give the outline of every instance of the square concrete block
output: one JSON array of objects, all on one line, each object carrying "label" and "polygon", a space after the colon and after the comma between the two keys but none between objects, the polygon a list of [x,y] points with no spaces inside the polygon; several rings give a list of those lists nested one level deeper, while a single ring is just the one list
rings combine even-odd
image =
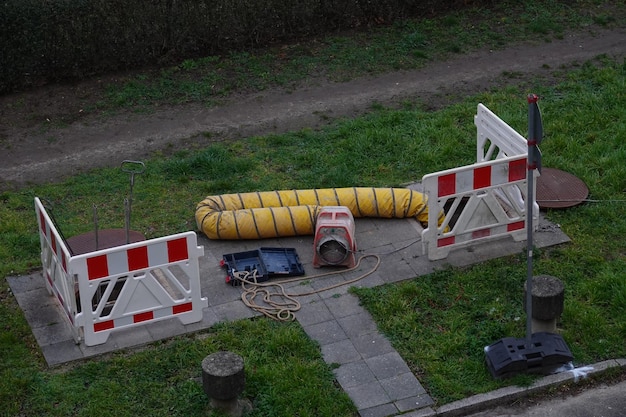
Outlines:
[{"label": "square concrete block", "polygon": [[349,338],[337,321],[327,321],[324,322],[304,327],[305,332],[309,335],[309,337],[317,342],[322,346],[344,340]]},{"label": "square concrete block", "polygon": [[367,334],[378,331],[377,327],[370,314],[363,309],[360,313],[338,319],[337,321],[341,326],[348,337],[356,337],[365,334]]},{"label": "square concrete block", "polygon": [[83,359],[84,355],[79,346],[72,339],[48,345],[42,346],[42,352],[46,361],[49,366],[54,366],[59,365],[76,360]]},{"label": "square concrete block", "polygon": [[406,412],[412,410],[421,410],[434,405],[434,401],[428,394],[424,393],[413,397],[410,397],[395,401],[395,406],[402,412]]},{"label": "square concrete block", "polygon": [[334,373],[338,382],[344,389],[371,382],[375,382],[376,378],[367,365],[363,360],[356,361],[343,364],[338,368],[334,369]]},{"label": "square concrete block", "polygon": [[373,332],[351,337],[352,343],[361,356],[365,359],[386,354],[395,351],[391,344],[385,336],[378,332]]},{"label": "square concrete block", "polygon": [[366,409],[390,403],[390,398],[377,380],[372,382],[351,387],[345,389],[346,392],[352,400],[358,410]]},{"label": "square concrete block", "polygon": [[38,343],[41,347],[48,345],[56,344],[61,342],[70,341],[74,344],[74,340],[70,325],[64,321],[60,321],[47,326],[37,327],[33,327],[32,331]]},{"label": "square concrete block", "polygon": [[400,355],[395,351],[386,354],[369,358],[365,360],[377,379],[381,380],[404,374],[410,372],[410,370]]},{"label": "square concrete block", "polygon": [[322,299],[318,299],[314,301],[306,303],[301,303],[301,309],[295,313],[298,322],[303,326],[307,326],[325,321],[333,320],[333,316]]},{"label": "square concrete block", "polygon": [[250,318],[256,316],[261,315],[261,313],[255,311],[247,306],[239,299],[237,300],[228,302],[220,305],[214,306],[213,310],[220,321],[234,321],[242,319]]},{"label": "square concrete block", "polygon": [[418,396],[426,393],[425,389],[422,386],[417,379],[410,371],[409,372],[379,381],[392,400],[395,401]]},{"label": "square concrete block", "polygon": [[329,310],[336,319],[342,318],[348,316],[362,312],[364,309],[361,305],[358,297],[349,293],[347,293],[323,299]]},{"label": "square concrete block", "polygon": [[360,360],[361,358],[349,339],[346,339],[341,341],[329,344],[324,344],[321,348],[322,355],[326,363],[333,364],[345,364]]},{"label": "square concrete block", "polygon": [[28,275],[16,276],[10,276],[6,278],[12,292],[15,294],[23,293],[29,291],[41,288],[45,288],[44,278],[41,272],[38,272],[33,274]]},{"label": "square concrete block", "polygon": [[396,415],[398,411],[394,405],[390,403],[386,403],[381,405],[358,411],[360,417],[386,417]]}]

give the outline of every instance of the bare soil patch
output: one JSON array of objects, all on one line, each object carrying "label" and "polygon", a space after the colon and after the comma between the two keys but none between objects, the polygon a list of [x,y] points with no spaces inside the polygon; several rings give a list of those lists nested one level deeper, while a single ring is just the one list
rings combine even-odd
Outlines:
[{"label": "bare soil patch", "polygon": [[626,57],[626,29],[589,31],[566,34],[563,39],[550,42],[539,41],[514,45],[502,50],[483,50],[457,56],[447,61],[434,63],[420,70],[397,72],[340,83],[316,80],[292,91],[277,89],[250,94],[231,96],[222,106],[210,108],[196,104],[180,106],[155,107],[149,114],[139,114],[129,110],[110,116],[94,112],[84,115],[83,109],[98,102],[103,94],[103,84],[125,80],[123,74],[70,85],[47,86],[25,93],[0,97],[0,190],[18,188],[31,183],[53,182],[89,169],[106,166],[118,166],[123,159],[147,159],[152,153],[205,145],[211,142],[257,135],[320,127],[340,118],[365,114],[375,102],[387,106],[397,106],[405,100],[418,100],[429,108],[436,109],[467,95],[506,85],[518,86],[522,97],[532,89],[534,81],[555,82],[562,78],[563,70],[604,55],[619,59]]}]

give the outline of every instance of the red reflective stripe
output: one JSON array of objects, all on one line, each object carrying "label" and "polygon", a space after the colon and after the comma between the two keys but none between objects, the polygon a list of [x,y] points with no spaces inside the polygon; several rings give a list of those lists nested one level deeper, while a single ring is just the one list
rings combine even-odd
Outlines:
[{"label": "red reflective stripe", "polygon": [[455,242],[455,236],[451,236],[449,237],[443,238],[438,240],[437,243],[437,247],[442,247],[454,244]]},{"label": "red reflective stripe", "polygon": [[487,187],[491,185],[491,165],[483,167],[474,169],[473,189],[479,189]]},{"label": "red reflective stripe", "polygon": [[513,223],[507,225],[507,231],[510,232],[518,230],[523,229],[525,225],[525,223],[524,221],[521,221]]},{"label": "red reflective stripe", "polygon": [[87,263],[88,277],[89,280],[105,277],[109,275],[108,270],[108,263],[106,255],[99,255],[101,256],[92,257],[87,259]]},{"label": "red reflective stripe", "polygon": [[511,182],[521,180],[526,178],[526,159],[518,159],[520,160],[510,161],[509,166],[508,181]]},{"label": "red reflective stripe", "polygon": [[147,246],[143,246],[127,250],[127,255],[129,271],[132,271],[145,268],[149,266]]},{"label": "red reflective stripe", "polygon": [[114,323],[113,319],[108,321],[100,322],[94,324],[94,332],[109,330],[114,328]]},{"label": "red reflective stripe", "polygon": [[51,237],[50,235],[51,241],[51,245],[54,253],[58,256],[57,249],[57,244],[56,239],[54,233],[51,233]]},{"label": "red reflective stripe", "polygon": [[55,291],[57,298],[61,304],[64,309],[65,309],[65,302],[60,292],[56,291]]},{"label": "red reflective stripe", "polygon": [[172,308],[173,314],[178,314],[190,311],[192,311],[192,304],[191,302],[183,304],[175,305]]},{"label": "red reflective stripe", "polygon": [[154,319],[154,315],[152,311],[141,313],[133,315],[133,323],[137,323]]},{"label": "red reflective stripe", "polygon": [[443,175],[438,178],[438,197],[441,197],[454,194],[456,193],[456,172],[451,174]]},{"label": "red reflective stripe", "polygon": [[187,241],[186,238],[181,238],[173,240],[167,242],[168,258],[168,262],[174,262],[188,259]]},{"label": "red reflective stripe", "polygon": [[40,219],[41,229],[44,235],[47,235],[47,229],[46,231],[47,225],[45,221],[45,215],[44,217],[43,212],[40,211],[39,214]]}]

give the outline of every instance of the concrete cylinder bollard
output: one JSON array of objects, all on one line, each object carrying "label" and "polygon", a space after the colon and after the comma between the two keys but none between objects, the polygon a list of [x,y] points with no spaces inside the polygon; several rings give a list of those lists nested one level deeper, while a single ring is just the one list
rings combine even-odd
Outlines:
[{"label": "concrete cylinder bollard", "polygon": [[203,389],[211,401],[211,406],[216,409],[230,416],[239,417],[249,408],[246,402],[239,401],[238,397],[243,391],[245,387],[245,381],[244,362],[242,357],[231,352],[222,351],[211,354],[203,359],[202,363],[202,373]]},{"label": "concrete cylinder bollard", "polygon": [[[563,312],[564,304],[564,285],[561,280],[555,277],[547,275],[539,275],[533,277],[532,284],[532,308],[531,321],[532,333],[545,332],[556,333],[557,321]],[[524,307],[526,307],[526,285],[524,285]]]}]

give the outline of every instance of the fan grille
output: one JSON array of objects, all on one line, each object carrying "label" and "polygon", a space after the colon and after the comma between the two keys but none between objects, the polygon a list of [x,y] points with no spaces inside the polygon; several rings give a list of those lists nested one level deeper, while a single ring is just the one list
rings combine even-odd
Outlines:
[{"label": "fan grille", "polygon": [[334,239],[330,239],[324,241],[319,244],[318,249],[318,254],[326,263],[334,265],[339,264],[346,260],[349,254],[349,251],[347,247],[343,242]]}]

